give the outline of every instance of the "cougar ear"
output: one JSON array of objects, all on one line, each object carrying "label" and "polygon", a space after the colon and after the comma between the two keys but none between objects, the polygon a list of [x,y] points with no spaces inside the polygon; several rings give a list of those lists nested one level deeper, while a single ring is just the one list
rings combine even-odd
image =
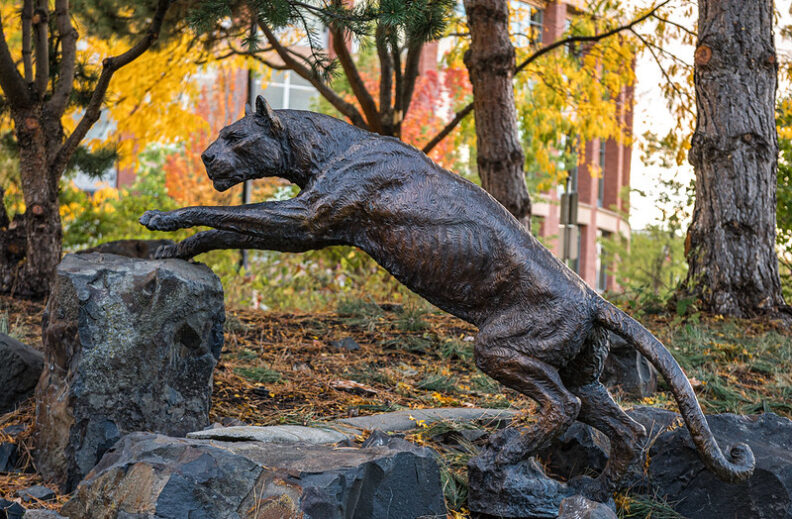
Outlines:
[{"label": "cougar ear", "polygon": [[259,95],[256,99],[256,115],[257,115],[269,121],[276,132],[282,130],[283,128],[282,124],[279,118],[274,112],[263,96]]}]

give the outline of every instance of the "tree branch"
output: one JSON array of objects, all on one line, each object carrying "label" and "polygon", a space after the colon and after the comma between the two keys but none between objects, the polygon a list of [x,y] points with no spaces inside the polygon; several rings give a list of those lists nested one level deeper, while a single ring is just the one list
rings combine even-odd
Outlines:
[{"label": "tree branch", "polygon": [[402,121],[405,119],[411,103],[413,94],[419,71],[419,67],[421,51],[424,45],[423,40],[412,40],[408,45],[403,82],[402,103],[402,111],[400,119]]},{"label": "tree branch", "polygon": [[49,106],[51,111],[59,116],[63,114],[68,103],[73,87],[76,62],[76,46],[78,35],[76,29],[71,25],[68,0],[56,0],[55,7],[55,12],[57,27],[61,40],[61,56],[58,77]]},{"label": "tree branch", "polygon": [[670,2],[672,0],[665,0],[654,7],[649,11],[643,15],[627,24],[623,25],[602,33],[589,36],[574,36],[556,41],[538,50],[518,65],[515,69],[515,74],[520,72],[531,63],[543,55],[555,49],[572,43],[587,42],[596,42],[617,34],[624,31],[629,30],[651,17],[653,17],[658,10]]},{"label": "tree branch", "polygon": [[631,32],[646,46],[659,68],[663,76],[677,95],[681,98],[687,98],[688,102],[682,105],[683,108],[690,116],[695,118],[695,114],[689,107],[691,102],[693,102],[690,95],[680,90],[669,75],[663,66],[658,55],[655,52],[653,46],[648,43],[642,36],[635,31],[631,29]]},{"label": "tree branch", "polygon": [[449,134],[467,115],[473,111],[474,103],[470,103],[461,110],[455,114],[454,118],[433,138],[422,148],[423,153],[427,154]]},{"label": "tree branch", "polygon": [[35,86],[39,97],[43,98],[46,92],[49,79],[49,44],[48,40],[49,34],[49,15],[48,0],[38,0],[35,12],[32,19],[35,38],[35,55],[36,59]]},{"label": "tree branch", "polygon": [[171,4],[171,0],[158,0],[157,7],[151,23],[145,35],[133,46],[125,52],[117,56],[105,58],[103,62],[103,68],[85,111],[76,128],[59,149],[53,160],[50,168],[58,172],[62,171],[78,146],[89,130],[101,115],[101,107],[112,77],[116,71],[130,63],[147,51],[157,39],[166,13]]},{"label": "tree branch", "polygon": [[24,80],[20,74],[10,52],[3,29],[2,13],[0,13],[0,85],[11,107],[20,108],[28,106],[31,102],[30,95]]},{"label": "tree branch", "polygon": [[33,77],[32,52],[31,46],[32,30],[33,5],[32,0],[24,0],[21,16],[22,28],[22,53],[24,72],[24,77],[26,82],[33,82]]},{"label": "tree branch", "polygon": [[384,25],[378,24],[376,29],[375,40],[379,62],[380,62],[379,109],[381,117],[383,117],[383,126],[393,122],[391,117],[385,118],[391,111],[393,80],[393,66],[390,54],[388,51],[388,41]]},{"label": "tree branch", "polygon": [[370,130],[379,133],[383,131],[376,104],[373,98],[366,88],[350,54],[345,42],[343,31],[336,26],[330,28],[333,41],[333,48],[344,72],[349,82],[350,86],[362,109]]},{"label": "tree branch", "polygon": [[368,126],[360,113],[355,106],[347,102],[317,77],[310,68],[298,62],[279,41],[266,24],[259,20],[257,22],[272,47],[287,67],[311,83],[325,99],[345,116],[349,118],[354,125],[367,130]]},{"label": "tree branch", "polygon": [[[625,25],[620,26],[603,33],[591,36],[575,36],[556,41],[540,49],[527,58],[515,68],[515,75],[523,70],[531,63],[543,55],[553,50],[571,43],[582,42],[596,42],[624,31],[628,30],[636,34],[633,27],[652,17],[656,17],[655,13],[672,0],[664,0],[642,16]],[[472,102],[456,113],[454,118],[432,139],[425,145],[422,151],[427,154],[430,151],[458,125],[461,120],[473,110],[473,104]]]}]

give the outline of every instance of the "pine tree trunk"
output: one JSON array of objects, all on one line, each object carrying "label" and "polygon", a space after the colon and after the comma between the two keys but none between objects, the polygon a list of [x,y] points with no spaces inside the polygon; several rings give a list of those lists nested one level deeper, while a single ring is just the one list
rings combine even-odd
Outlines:
[{"label": "pine tree trunk", "polygon": [[777,67],[773,36],[773,0],[699,0],[698,40],[695,55],[695,86],[697,106],[697,123],[689,156],[696,173],[696,199],[692,223],[688,231],[686,250],[689,271],[681,293],[698,299],[703,310],[720,314],[744,317],[776,312],[783,304],[775,246],[776,175],[778,147],[774,113]]},{"label": "pine tree trunk", "polygon": [[32,109],[13,114],[20,154],[20,175],[26,210],[24,215],[19,215],[4,229],[0,229],[0,243],[6,248],[0,256],[0,291],[19,296],[37,298],[46,296],[49,290],[49,283],[61,258],[62,234],[58,198],[58,184],[63,171],[53,171],[50,165],[51,159],[63,139],[63,130],[59,120],[54,117],[48,117],[41,105]]},{"label": "pine tree trunk", "polygon": [[512,80],[515,66],[515,52],[509,38],[507,0],[464,0],[471,40],[470,48],[464,59],[473,86],[478,169],[483,187],[529,228],[530,224],[531,204],[524,176],[524,156],[519,137]]}]

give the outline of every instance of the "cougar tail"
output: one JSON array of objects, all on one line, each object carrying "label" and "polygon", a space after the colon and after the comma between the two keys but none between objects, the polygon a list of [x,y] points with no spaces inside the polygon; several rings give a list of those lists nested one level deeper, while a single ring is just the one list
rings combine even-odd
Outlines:
[{"label": "cougar tail", "polygon": [[686,376],[679,365],[667,349],[649,331],[628,315],[605,300],[600,298],[598,305],[597,321],[604,327],[620,336],[631,344],[654,365],[670,385],[680,411],[704,464],[721,480],[734,483],[745,480],[752,475],[755,465],[755,460],[752,452],[746,444],[738,443],[730,448],[728,459],[723,453],[716,442],[693,390]]}]

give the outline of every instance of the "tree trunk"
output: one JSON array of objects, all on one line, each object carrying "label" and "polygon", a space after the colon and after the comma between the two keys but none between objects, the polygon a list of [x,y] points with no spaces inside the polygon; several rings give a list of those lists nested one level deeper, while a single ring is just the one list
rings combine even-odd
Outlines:
[{"label": "tree trunk", "polygon": [[777,67],[773,36],[773,0],[699,0],[698,42],[695,54],[695,86],[697,106],[697,124],[688,158],[696,173],[696,197],[693,219],[687,235],[686,250],[689,271],[681,290],[682,295],[697,298],[703,310],[719,314],[746,317],[775,312],[784,305],[780,284],[775,246],[776,179],[778,146],[774,113]]},{"label": "tree trunk", "polygon": [[63,139],[63,129],[57,118],[47,116],[45,107],[37,105],[30,109],[13,113],[17,139],[20,155],[20,175],[26,210],[24,215],[19,215],[4,229],[0,229],[0,242],[6,249],[0,257],[0,291],[23,297],[41,298],[48,294],[50,281],[61,258],[62,234],[58,198],[58,182],[63,172],[52,170],[50,165],[54,154]]},{"label": "tree trunk", "polygon": [[476,136],[477,140],[477,165],[483,188],[491,194],[525,225],[530,228],[531,203],[524,176],[524,155],[519,138],[512,80],[515,68],[515,52],[509,38],[508,23],[508,6],[506,0],[464,0],[471,40],[470,48],[464,58],[473,89]]}]

